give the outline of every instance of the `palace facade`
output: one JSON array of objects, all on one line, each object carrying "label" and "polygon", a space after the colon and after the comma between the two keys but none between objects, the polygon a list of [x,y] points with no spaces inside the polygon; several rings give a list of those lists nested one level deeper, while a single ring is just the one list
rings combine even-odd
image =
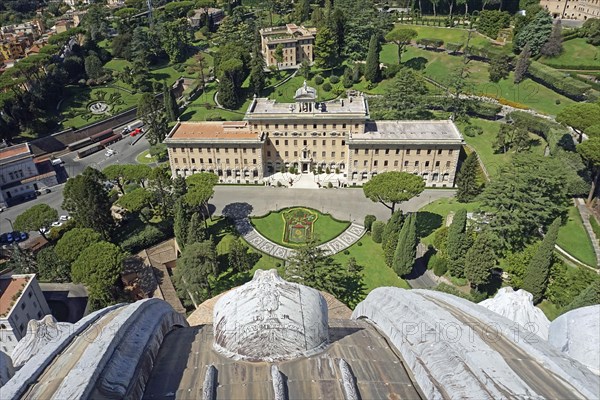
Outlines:
[{"label": "palace facade", "polygon": [[[261,40],[261,48],[265,61],[267,67],[276,66],[280,69],[291,69],[298,68],[305,59],[312,65],[314,60],[313,50],[316,34],[316,28],[307,28],[293,24],[288,24],[285,26],[279,27],[265,28],[260,30]],[[278,63],[276,57],[276,52],[279,45],[282,49],[282,60]]]},{"label": "palace facade", "polygon": [[569,19],[584,21],[590,18],[600,18],[600,0],[541,0],[540,5],[547,10],[554,18]]},{"label": "palace facade", "polygon": [[215,172],[223,183],[260,183],[263,179],[292,166],[300,173],[326,172],[339,173],[349,185],[359,185],[379,173],[390,171],[403,171],[420,175],[429,187],[453,187],[463,138],[453,122],[446,120],[422,121],[370,121],[367,99],[361,93],[350,93],[347,98],[326,102],[319,102],[314,88],[305,85],[295,92],[295,103],[281,103],[265,98],[254,98],[246,113],[243,121],[231,122],[178,122],[165,140],[173,176],[186,176],[198,172]]}]

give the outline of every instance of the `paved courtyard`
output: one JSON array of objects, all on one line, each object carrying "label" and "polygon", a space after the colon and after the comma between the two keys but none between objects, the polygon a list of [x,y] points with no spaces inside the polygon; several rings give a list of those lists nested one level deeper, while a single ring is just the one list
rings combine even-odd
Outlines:
[{"label": "paved courtyard", "polygon": [[[333,189],[313,189],[283,188],[260,186],[228,186],[220,185],[215,187],[215,194],[210,203],[214,208],[213,212],[217,215],[227,214],[229,207],[243,207],[246,215],[261,216],[270,211],[293,206],[304,206],[313,208],[324,213],[329,213],[337,219],[353,221],[362,224],[364,217],[369,214],[375,215],[378,220],[387,220],[390,216],[390,210],[379,203],[374,203],[365,197],[361,188]],[[420,195],[396,207],[405,211],[415,211],[432,202],[442,198],[448,198],[454,196],[455,190],[427,189]]]}]

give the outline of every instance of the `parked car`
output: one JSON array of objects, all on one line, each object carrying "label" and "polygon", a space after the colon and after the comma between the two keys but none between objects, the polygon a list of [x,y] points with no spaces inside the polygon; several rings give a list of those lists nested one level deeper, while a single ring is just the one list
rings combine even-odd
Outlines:
[{"label": "parked car", "polygon": [[50,193],[51,191],[52,190],[48,188],[44,188],[36,191],[36,195],[41,196],[39,195]]},{"label": "parked car", "polygon": [[111,149],[107,149],[106,153],[105,151],[105,156],[108,157],[110,157],[116,153],[115,151]]},{"label": "parked car", "polygon": [[12,243],[16,240],[15,239],[12,234],[13,233],[7,233],[6,235],[6,239],[7,243]]},{"label": "parked car", "polygon": [[5,233],[0,235],[0,243],[4,243],[2,244],[8,243],[7,237],[7,233]]},{"label": "parked car", "polygon": [[55,221],[57,222],[54,222],[50,225],[53,227],[59,227],[63,225],[63,222],[59,221]]},{"label": "parked car", "polygon": [[72,217],[68,215],[62,215],[59,217],[59,221],[66,221],[72,219]]},{"label": "parked car", "polygon": [[139,134],[144,132],[142,128],[137,128],[135,129],[134,130],[130,132],[130,136],[133,137],[134,137]]},{"label": "parked car", "polygon": [[25,240],[30,236],[25,232],[13,231],[15,232],[11,232],[12,235],[16,242],[21,242]]},{"label": "parked car", "polygon": [[60,158],[55,158],[51,160],[51,164],[54,166],[60,165],[64,163],[64,161]]},{"label": "parked car", "polygon": [[123,129],[122,133],[125,134],[132,132],[142,127],[143,126],[143,122],[140,120],[136,120],[138,121],[133,122]]}]

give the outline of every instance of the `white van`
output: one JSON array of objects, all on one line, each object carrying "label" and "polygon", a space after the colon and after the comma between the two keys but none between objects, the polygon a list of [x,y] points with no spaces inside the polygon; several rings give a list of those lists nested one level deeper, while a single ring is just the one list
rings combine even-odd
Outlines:
[{"label": "white van", "polygon": [[54,166],[60,165],[64,163],[60,158],[55,158],[51,160],[51,164]]},{"label": "white van", "polygon": [[129,133],[138,128],[141,128],[144,124],[141,120],[137,120],[128,125],[123,130],[123,134]]}]

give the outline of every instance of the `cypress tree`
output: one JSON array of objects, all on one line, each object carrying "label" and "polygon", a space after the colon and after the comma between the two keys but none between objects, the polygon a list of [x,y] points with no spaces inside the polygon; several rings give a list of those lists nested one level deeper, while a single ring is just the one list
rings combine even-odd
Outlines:
[{"label": "cypress tree", "polygon": [[384,252],[386,263],[389,267],[392,267],[395,249],[396,248],[398,235],[402,227],[404,220],[404,216],[401,210],[398,210],[393,213],[391,217],[388,221],[386,225],[383,233],[382,242],[382,248]]},{"label": "cypress tree", "polygon": [[385,228],[385,224],[381,221],[375,221],[372,226],[371,228],[372,232],[371,236],[373,241],[376,243],[381,243],[383,238],[383,233]]},{"label": "cypress tree", "polygon": [[480,193],[481,189],[480,185],[477,183],[478,157],[476,152],[472,152],[466,159],[462,165],[460,170],[457,175],[457,192],[456,197],[459,202],[470,202]]},{"label": "cypress tree", "polygon": [[219,91],[218,98],[221,105],[226,108],[231,109],[235,109],[237,106],[237,100],[236,89],[234,83],[229,75],[230,74],[222,74],[218,85]]},{"label": "cypress tree", "polygon": [[259,95],[265,85],[266,78],[265,69],[265,61],[263,56],[260,50],[259,44],[255,44],[252,55],[251,63],[250,82],[250,86],[255,94]]},{"label": "cypress tree", "polygon": [[378,82],[380,78],[380,71],[379,66],[380,62],[379,57],[379,43],[378,39],[376,35],[372,35],[370,39],[364,74],[366,79],[371,82]]},{"label": "cypress tree", "polygon": [[181,198],[176,201],[175,206],[174,219],[174,223],[173,227],[176,240],[181,250],[185,247],[187,241],[188,227],[189,216],[183,203],[183,199]]},{"label": "cypress tree", "polygon": [[205,241],[206,237],[203,226],[200,220],[201,219],[198,213],[194,212],[192,215],[188,225],[187,230],[186,240],[185,244],[190,244]]},{"label": "cypress tree", "polygon": [[548,284],[548,279],[553,257],[553,251],[556,241],[558,235],[558,231],[561,223],[560,218],[556,218],[549,228],[542,242],[537,251],[531,260],[525,271],[522,288],[532,294],[534,305],[542,300],[545,291]]},{"label": "cypress tree", "polygon": [[561,54],[563,50],[562,41],[562,28],[561,21],[557,20],[552,27],[552,31],[548,40],[541,48],[541,54],[551,57],[555,57]]},{"label": "cypress tree", "polygon": [[562,311],[562,313],[567,312],[574,309],[582,307],[600,304],[600,280],[597,279],[589,285],[574,298]]},{"label": "cypress tree", "polygon": [[455,214],[452,222],[448,229],[447,248],[446,250],[449,262],[448,265],[451,275],[458,277],[463,277],[464,273],[463,269],[464,265],[464,257],[469,247],[470,243],[465,231],[466,227],[467,213],[466,209],[459,209]]},{"label": "cypress tree", "polygon": [[531,52],[531,46],[527,43],[524,47],[518,59],[515,67],[514,78],[514,83],[517,84],[521,82],[524,79],[530,64]]},{"label": "cypress tree", "polygon": [[416,230],[416,221],[415,214],[411,213],[403,225],[398,237],[398,242],[395,251],[393,261],[393,269],[400,277],[410,273],[415,262],[416,254],[417,237]]},{"label": "cypress tree", "polygon": [[531,55],[535,56],[539,54],[542,47],[547,41],[551,34],[553,28],[552,23],[552,18],[547,10],[540,10],[535,16],[533,20],[517,33],[513,42],[516,49],[520,49],[524,50],[525,46],[530,46]]},{"label": "cypress tree", "polygon": [[467,252],[465,257],[464,270],[465,277],[469,280],[472,287],[480,286],[488,283],[491,275],[491,270],[495,265],[496,256],[493,247],[493,238],[489,232],[485,231],[478,235],[472,246]]},{"label": "cypress tree", "polygon": [[250,257],[248,253],[248,247],[243,244],[241,240],[238,238],[231,242],[228,257],[228,261],[229,265],[233,270],[235,272],[244,272],[248,271],[252,268],[251,263]]},{"label": "cypress tree", "polygon": [[163,99],[165,111],[169,121],[176,121],[178,114],[178,106],[173,91],[169,89],[169,87],[165,84],[163,84]]}]

